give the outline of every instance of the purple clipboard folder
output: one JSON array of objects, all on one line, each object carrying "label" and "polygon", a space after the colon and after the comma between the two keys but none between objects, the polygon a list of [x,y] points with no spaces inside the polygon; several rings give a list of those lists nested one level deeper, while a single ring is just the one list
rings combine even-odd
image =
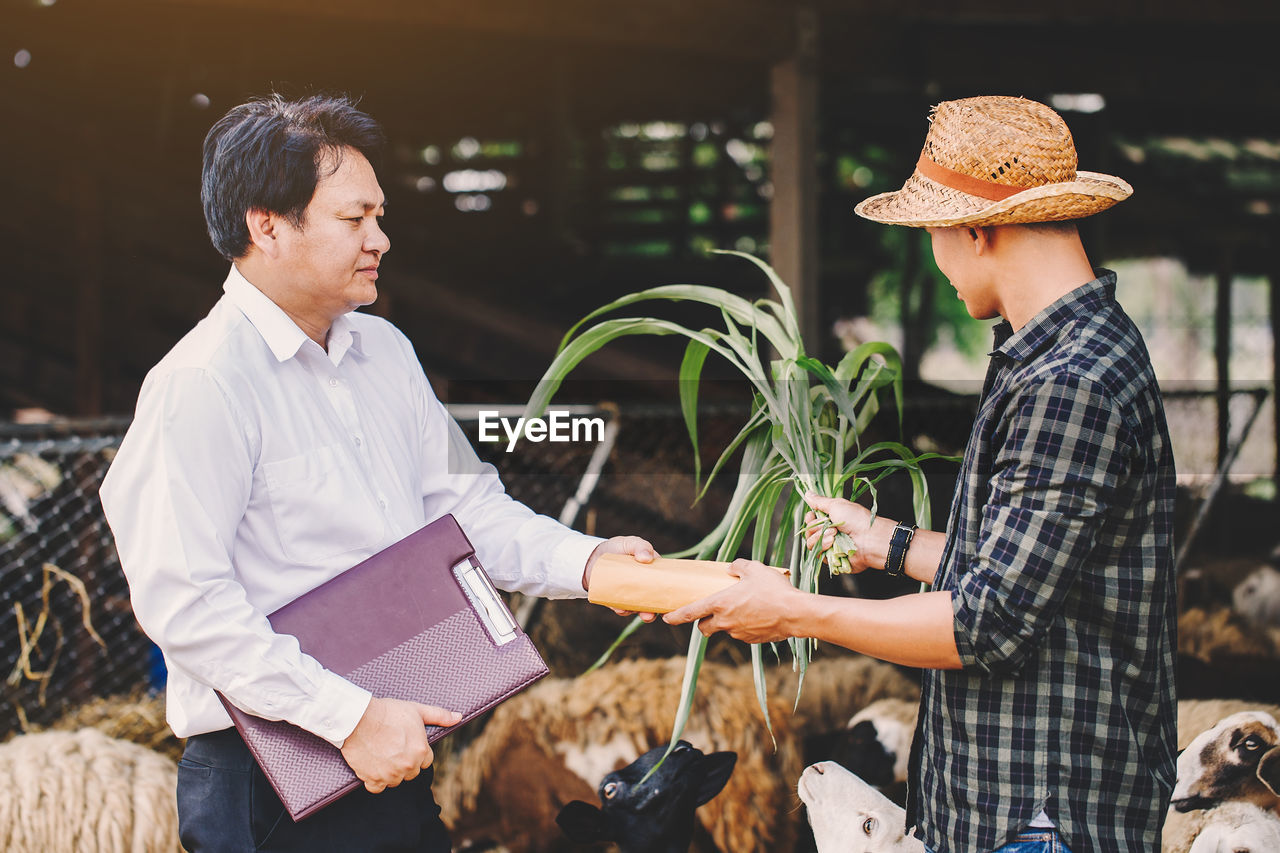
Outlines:
[{"label": "purple clipboard folder", "polygon": [[[445,515],[268,616],[276,632],[296,636],[304,653],[376,696],[416,701],[460,712],[462,725],[548,674],[548,669],[530,640],[521,630],[476,559],[474,549],[452,515]],[[287,722],[265,720],[241,711],[219,694],[235,725],[295,822],[362,785],[336,748],[323,739]],[[429,742],[435,742],[454,728],[427,726]]]}]

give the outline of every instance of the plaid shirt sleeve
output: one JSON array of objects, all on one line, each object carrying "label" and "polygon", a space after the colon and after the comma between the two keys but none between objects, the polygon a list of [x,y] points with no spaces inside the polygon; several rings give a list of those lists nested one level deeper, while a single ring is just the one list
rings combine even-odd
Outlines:
[{"label": "plaid shirt sleeve", "polygon": [[955,639],[962,664],[997,676],[1017,674],[1025,662],[1033,658],[1050,624],[1061,612],[1066,596],[1093,548],[1107,512],[1115,502],[1119,483],[1130,461],[1134,445],[1116,404],[1096,381],[1063,370],[1043,377],[1023,390],[1017,402],[1009,408],[1006,439],[994,443],[1001,449],[993,461],[989,495],[983,509],[979,539],[968,567],[958,579],[953,599]]}]

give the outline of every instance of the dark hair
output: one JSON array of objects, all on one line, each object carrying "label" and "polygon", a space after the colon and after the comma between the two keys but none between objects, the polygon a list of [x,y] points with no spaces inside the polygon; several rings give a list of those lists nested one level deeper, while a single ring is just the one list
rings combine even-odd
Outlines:
[{"label": "dark hair", "polygon": [[[216,250],[230,261],[244,256],[250,248],[250,238],[245,220],[248,210],[263,210],[281,215],[299,227],[320,178],[321,165],[328,154],[340,155],[345,146],[357,150],[375,166],[386,138],[378,122],[357,109],[349,96],[319,94],[292,101],[275,94],[234,107],[211,128],[204,141],[201,197],[209,235]],[[340,160],[335,157],[332,166],[335,170]]]}]

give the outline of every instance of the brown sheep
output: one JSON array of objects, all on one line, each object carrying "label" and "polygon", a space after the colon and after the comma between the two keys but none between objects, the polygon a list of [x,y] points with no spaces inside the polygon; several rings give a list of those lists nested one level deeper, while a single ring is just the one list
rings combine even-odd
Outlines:
[{"label": "brown sheep", "polygon": [[[458,845],[485,835],[500,841],[513,853],[562,849],[566,843],[554,821],[559,809],[573,799],[592,801],[600,779],[671,736],[685,665],[684,659],[622,661],[575,679],[547,679],[499,707],[481,734],[440,772],[435,794]],[[850,656],[814,661],[806,677],[799,710],[792,716],[796,679],[789,667],[769,671],[769,711],[777,747],[775,751],[757,701],[750,668],[706,662],[700,674],[694,705],[683,738],[704,751],[726,750],[738,753],[737,768],[723,792],[696,813],[704,833],[719,850],[743,853],[792,849],[801,823],[793,789],[802,769],[798,725],[840,725],[881,690],[918,695],[918,688],[890,666]]]}]

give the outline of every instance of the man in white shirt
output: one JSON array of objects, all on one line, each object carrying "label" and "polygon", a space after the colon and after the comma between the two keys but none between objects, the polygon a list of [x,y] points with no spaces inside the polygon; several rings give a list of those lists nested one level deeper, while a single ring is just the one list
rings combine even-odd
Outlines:
[{"label": "man in white shirt", "polygon": [[[232,265],[219,303],[147,374],[137,412],[100,492],[139,622],[164,653],[169,672],[167,718],[178,736],[190,739],[180,769],[178,794],[182,842],[190,853],[214,850],[450,850],[430,790],[432,753],[423,724],[450,725],[458,720],[454,711],[370,695],[301,652],[294,638],[272,632],[266,615],[445,513],[454,513],[499,587],[547,597],[582,597],[597,553],[628,553],[651,560],[652,546],[635,536],[602,540],[576,533],[510,499],[491,466],[483,465],[431,389],[408,340],[388,322],[354,310],[375,300],[379,264],[390,243],[379,224],[385,201],[370,161],[384,142],[380,126],[346,99],[318,95],[291,102],[276,96],[239,105],[214,125],[205,141],[202,197],[211,240]],[[366,787],[294,825],[236,734],[214,690],[251,714],[294,723],[338,746]]]}]

